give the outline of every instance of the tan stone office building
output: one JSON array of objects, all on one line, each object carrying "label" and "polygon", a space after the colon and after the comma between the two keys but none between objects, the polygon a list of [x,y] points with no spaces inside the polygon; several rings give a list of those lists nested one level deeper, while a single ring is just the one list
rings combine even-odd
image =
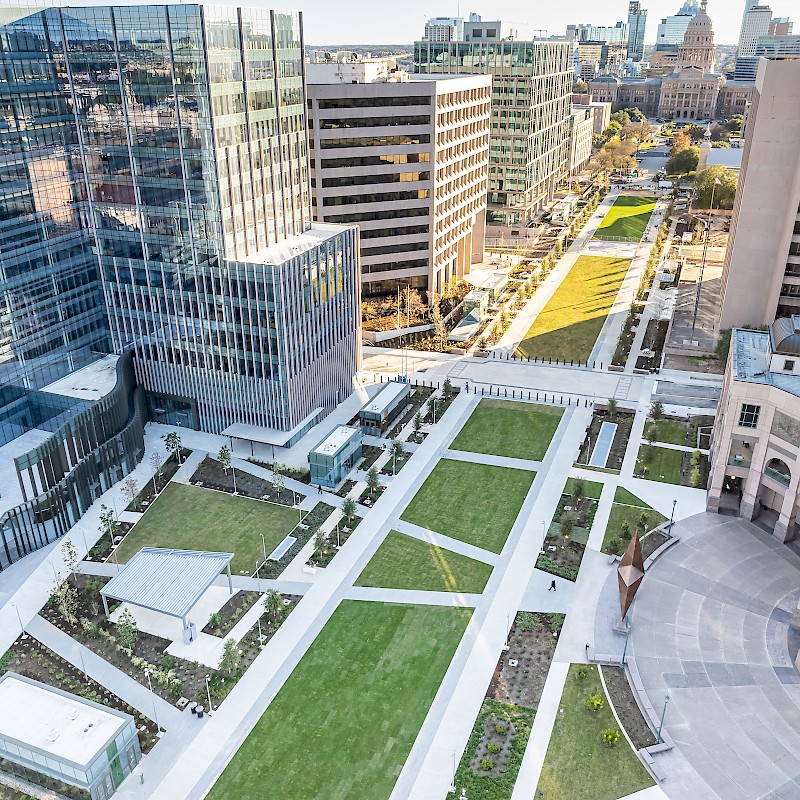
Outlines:
[{"label": "tan stone office building", "polygon": [[731,349],[711,447],[711,471],[707,501],[708,510],[738,515],[754,522],[785,542],[798,536],[798,513],[800,503],[800,316],[776,320],[767,331],[733,329]]},{"label": "tan stone office building", "polygon": [[469,273],[472,264],[483,262],[488,172],[491,99],[491,76],[409,75],[384,59],[348,59],[307,64],[308,118],[314,217],[321,222],[356,223],[360,226],[362,292],[366,295],[389,294],[406,287],[441,293],[451,279]]},{"label": "tan stone office building", "polygon": [[723,297],[720,327],[724,329],[736,326],[769,324],[777,317],[800,313],[800,59],[761,59],[753,100],[748,119],[740,180],[735,203],[723,275]]}]

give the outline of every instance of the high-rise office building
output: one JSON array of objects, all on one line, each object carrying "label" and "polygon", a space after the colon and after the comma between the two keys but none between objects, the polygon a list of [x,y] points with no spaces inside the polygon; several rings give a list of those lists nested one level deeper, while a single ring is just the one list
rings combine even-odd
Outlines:
[{"label": "high-rise office building", "polygon": [[[310,423],[346,396],[359,365],[359,296],[357,232],[354,228],[312,225],[308,179],[301,16],[260,10],[179,5],[6,10],[2,29],[7,121],[1,134],[21,156],[6,161],[3,295],[14,330],[32,330],[11,336],[11,352],[28,336],[42,338],[41,354],[59,340],[78,357],[109,338],[112,352],[132,351],[136,376],[146,389],[152,418],[218,432],[243,424],[287,432]],[[108,317],[108,332],[103,321],[101,287]],[[33,81],[28,75],[47,75],[47,81]],[[29,275],[39,269],[38,287]]]},{"label": "high-rise office building", "polygon": [[633,0],[629,3],[628,22],[628,31],[627,54],[628,59],[635,62],[639,62],[643,59],[644,53],[647,18],[647,11],[638,0]]},{"label": "high-rise office building", "polygon": [[450,41],[462,39],[463,34],[463,28],[464,20],[460,17],[436,17],[428,20],[425,25],[424,34],[423,39],[430,41]]},{"label": "high-rise office building", "polygon": [[763,59],[759,63],[757,78],[747,125],[743,159],[723,273],[723,299],[720,325],[723,329],[737,326],[770,324],[776,318],[800,313],[800,59]]},{"label": "high-rise office building", "polygon": [[692,19],[699,11],[699,0],[687,0],[676,14],[662,19],[657,28],[656,45],[656,51],[672,51],[677,52],[678,47],[682,44],[688,26]]},{"label": "high-rise office building", "polygon": [[[436,74],[487,74],[493,77],[488,189],[487,225],[509,227],[525,225],[552,197],[554,190],[569,169],[568,128],[573,71],[571,45],[566,41],[547,40],[485,39],[487,23],[483,23],[481,40],[445,43],[419,42],[415,43],[415,68],[417,72]],[[477,23],[472,26],[470,35],[474,37]],[[492,24],[492,30],[503,30]]]},{"label": "high-rise office building", "polygon": [[364,294],[382,295],[406,286],[442,294],[452,279],[465,276],[473,263],[483,262],[492,77],[484,75],[460,76],[413,75],[390,67],[384,59],[364,60],[307,64],[312,193],[316,220],[340,223],[357,223],[360,227],[362,283]]}]

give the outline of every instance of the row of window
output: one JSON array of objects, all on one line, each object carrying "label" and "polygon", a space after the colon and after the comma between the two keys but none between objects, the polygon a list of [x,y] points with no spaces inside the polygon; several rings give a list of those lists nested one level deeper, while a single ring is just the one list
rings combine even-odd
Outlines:
[{"label": "row of window", "polygon": [[[390,107],[405,106],[416,106],[429,105],[431,101],[431,96],[400,96],[396,97],[359,97],[351,98],[319,99],[318,104],[319,110],[345,109],[354,108]],[[313,102],[309,100],[309,108]]]},{"label": "row of window", "polygon": [[409,145],[430,144],[430,134],[402,134],[400,135],[370,136],[363,137],[319,139],[319,147],[323,150],[327,149],[357,147],[367,147],[386,146]]}]

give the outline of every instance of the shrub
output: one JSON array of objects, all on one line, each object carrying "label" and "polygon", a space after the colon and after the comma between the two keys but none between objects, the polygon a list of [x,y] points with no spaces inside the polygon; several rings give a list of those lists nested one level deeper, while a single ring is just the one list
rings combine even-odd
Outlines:
[{"label": "shrub", "polygon": [[485,771],[489,771],[494,767],[494,763],[491,759],[487,758],[483,758],[481,761],[481,768]]},{"label": "shrub", "polygon": [[598,694],[594,693],[594,694],[589,695],[586,701],[586,710],[596,713],[603,709],[605,705],[604,699]]},{"label": "shrub", "polygon": [[579,680],[584,680],[588,677],[589,671],[588,666],[582,665],[577,669],[576,675]]},{"label": "shrub", "polygon": [[561,516],[560,525],[561,533],[564,539],[569,539],[574,530],[577,519],[576,520],[576,515],[571,512],[566,512]]},{"label": "shrub", "polygon": [[138,638],[138,627],[134,618],[129,610],[125,609],[120,616],[117,623],[117,638],[121,647],[126,650],[132,650],[135,645]]},{"label": "shrub", "polygon": [[505,736],[508,730],[507,726],[496,722],[495,727],[495,733],[500,736]]},{"label": "shrub", "polygon": [[501,749],[497,743],[492,742],[488,744],[487,748],[488,752],[495,755],[499,753]]},{"label": "shrub", "polygon": [[619,551],[621,547],[621,543],[619,539],[613,536],[608,542],[608,547],[609,551],[615,554],[619,554]]},{"label": "shrub", "polygon": [[523,631],[527,631],[534,630],[537,626],[539,622],[537,615],[532,612],[519,612],[516,622],[518,628]]},{"label": "shrub", "polygon": [[608,747],[615,747],[619,742],[621,735],[620,730],[612,728],[608,728],[601,731],[601,742]]},{"label": "shrub", "polygon": [[227,639],[224,644],[219,666],[220,671],[232,674],[238,670],[241,658],[236,641],[233,639]]},{"label": "shrub", "polygon": [[692,454],[690,463],[694,467],[698,466],[700,462],[701,458],[701,454],[699,450],[695,450]]},{"label": "shrub", "polygon": [[216,611],[210,614],[207,624],[210,628],[214,629],[219,628],[221,621],[221,617],[220,612]]},{"label": "shrub", "polygon": [[699,466],[696,466],[692,468],[690,479],[691,486],[694,488],[699,488],[701,483],[701,474]]},{"label": "shrub", "polygon": [[621,530],[621,535],[623,539],[628,540],[631,538],[631,534],[630,525],[627,520],[622,523]]}]

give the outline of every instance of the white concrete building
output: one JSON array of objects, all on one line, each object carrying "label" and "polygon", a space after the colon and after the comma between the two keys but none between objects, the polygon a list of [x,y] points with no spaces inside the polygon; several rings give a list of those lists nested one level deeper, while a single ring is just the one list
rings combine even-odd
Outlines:
[{"label": "white concrete building", "polygon": [[677,50],[678,46],[682,43],[689,24],[693,18],[699,11],[699,0],[687,0],[677,14],[663,18],[657,27],[656,49],[660,50],[673,48]]},{"label": "white concrete building", "polygon": [[413,75],[390,68],[384,60],[368,59],[354,62],[307,64],[312,201],[316,218],[321,221],[357,223],[360,227],[362,285],[365,295],[387,294],[407,286],[440,294],[452,278],[468,274],[473,263],[483,262],[491,101],[491,76]]},{"label": "white concrete building", "polygon": [[769,324],[777,317],[800,313],[800,59],[765,59],[761,59],[746,132],[741,174],[735,202],[723,276],[721,328]]},{"label": "white concrete building", "polygon": [[784,542],[797,537],[800,503],[800,316],[776,320],[768,331],[733,329],[731,349],[712,442],[711,469],[707,502],[708,510],[734,514],[755,521]]},{"label": "white concrete building", "polygon": [[569,132],[570,152],[569,173],[570,177],[575,176],[587,165],[591,157],[594,132],[594,119],[592,111],[588,109],[578,109],[573,107],[573,112],[569,119]]},{"label": "white concrete building", "polygon": [[462,17],[435,17],[428,20],[425,25],[423,40],[441,42],[458,40],[462,38],[464,21]]}]

